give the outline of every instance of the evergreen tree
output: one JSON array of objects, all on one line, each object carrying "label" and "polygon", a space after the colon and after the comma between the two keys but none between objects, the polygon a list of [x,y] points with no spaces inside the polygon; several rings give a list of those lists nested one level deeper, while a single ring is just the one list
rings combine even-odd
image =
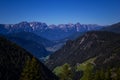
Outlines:
[{"label": "evergreen tree", "polygon": [[97,70],[94,76],[94,79],[92,80],[100,80],[100,72]]},{"label": "evergreen tree", "polygon": [[107,69],[106,73],[105,71],[105,76],[104,80],[111,80],[111,73],[110,69]]},{"label": "evergreen tree", "polygon": [[33,57],[30,61],[30,58],[28,58],[26,62],[23,70],[21,74],[20,80],[40,80],[41,78],[40,67],[37,63],[36,59]]},{"label": "evergreen tree", "polygon": [[86,67],[83,73],[83,78],[82,76],[81,80],[92,80],[93,76],[92,72],[93,68],[93,65],[90,63],[89,62],[86,66]]},{"label": "evergreen tree", "polygon": [[99,73],[100,79],[100,80],[104,80],[105,78],[105,72],[102,68]]},{"label": "evergreen tree", "polygon": [[116,72],[117,76],[116,77],[117,79],[115,80],[120,80],[120,68],[118,68]]},{"label": "evergreen tree", "polygon": [[73,74],[71,68],[69,64],[65,63],[63,66],[57,67],[55,68],[53,72],[61,79],[59,80],[72,80],[73,76]]},{"label": "evergreen tree", "polygon": [[27,57],[27,59],[25,63],[25,65],[21,74],[20,79],[21,80],[29,80],[29,76],[30,66],[30,61],[31,61],[29,57]]}]

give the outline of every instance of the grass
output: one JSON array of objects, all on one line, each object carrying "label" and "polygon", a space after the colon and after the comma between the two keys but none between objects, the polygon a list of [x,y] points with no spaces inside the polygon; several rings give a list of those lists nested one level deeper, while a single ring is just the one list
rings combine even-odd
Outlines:
[{"label": "grass", "polygon": [[85,71],[87,66],[89,65],[87,64],[91,64],[93,66],[94,65],[94,61],[96,58],[95,56],[94,58],[90,58],[90,59],[78,65],[77,64],[76,71]]}]

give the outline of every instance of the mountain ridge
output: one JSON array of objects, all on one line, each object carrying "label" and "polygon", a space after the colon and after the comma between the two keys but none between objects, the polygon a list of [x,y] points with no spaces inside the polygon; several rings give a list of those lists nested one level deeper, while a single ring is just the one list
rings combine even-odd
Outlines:
[{"label": "mountain ridge", "polygon": [[[65,63],[67,63],[73,66],[74,66],[78,63],[82,63],[84,61],[88,59],[97,56],[95,55],[99,56],[97,55],[108,53],[112,51],[113,50],[115,49],[112,47],[120,46],[119,44],[114,45],[114,46],[109,48],[110,45],[111,46],[114,41],[116,44],[119,39],[120,41],[120,34],[110,32],[102,31],[90,31],[92,32],[88,32],[81,37],[77,38],[77,39],[72,41],[72,40],[67,41],[65,45],[64,46],[49,57],[48,61],[46,61],[46,64],[52,71],[55,67],[63,65]],[[107,46],[108,48],[106,48]]]},{"label": "mountain ridge", "polygon": [[[23,21],[25,22],[21,22],[16,24],[6,24],[8,25],[4,24],[1,24],[0,26],[4,27],[3,28],[3,31],[0,33],[5,33],[3,34],[10,33],[15,33],[24,31],[27,32],[32,32],[38,35],[48,39],[51,40],[56,40],[65,39],[63,38],[67,37],[76,32],[83,32],[93,30],[98,30],[104,27],[99,25],[93,24],[82,24],[78,23],[74,24],[67,24],[51,25],[47,25],[46,23],[38,22],[29,22]],[[60,35],[59,37],[57,36]]]},{"label": "mountain ridge", "polygon": [[104,31],[108,31],[118,33],[120,33],[120,22],[113,24],[107,27],[102,28],[101,30]]},{"label": "mountain ridge", "polygon": [[17,44],[28,51],[29,52],[33,54],[33,55],[39,59],[44,58],[42,57],[48,56],[51,52],[47,50],[46,51],[46,47],[48,47],[53,45],[56,44],[51,41],[41,37],[33,33],[29,32],[20,32],[18,33],[13,33],[5,35],[3,36],[5,37],[9,40]]}]

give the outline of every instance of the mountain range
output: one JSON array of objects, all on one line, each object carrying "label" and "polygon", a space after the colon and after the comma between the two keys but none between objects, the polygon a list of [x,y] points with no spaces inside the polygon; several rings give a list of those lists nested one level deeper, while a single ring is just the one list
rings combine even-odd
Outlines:
[{"label": "mountain range", "polygon": [[[14,24],[0,24],[0,33],[2,37],[0,37],[0,70],[1,68],[0,75],[1,73],[0,79],[3,80],[58,80],[58,78],[61,80],[120,80],[120,53],[120,23],[117,23],[106,27],[100,26],[95,27],[95,25],[85,27],[82,25],[78,23],[76,24],[62,24],[57,26],[55,25],[49,25],[49,26],[44,23],[36,22],[20,22],[22,23]],[[53,53],[49,52],[51,48],[58,47],[58,45],[61,45],[58,50]],[[44,64],[39,61],[39,57],[40,58],[44,57],[47,56],[45,62],[44,62],[46,66],[44,66]],[[56,34],[59,38],[55,37]],[[53,70],[54,74],[51,72]],[[78,25],[80,29],[78,29]],[[61,35],[60,37],[57,35]],[[47,66],[48,68],[45,67]]]},{"label": "mountain range", "polygon": [[99,25],[93,24],[82,24],[78,23],[74,24],[65,24],[53,25],[55,24],[51,25],[47,25],[46,23],[36,22],[21,22],[17,24],[0,24],[1,29],[0,33],[4,34],[21,32],[25,31],[26,32],[31,32],[36,34],[49,40],[57,40],[64,39],[64,38],[69,36],[76,32],[83,32],[93,30],[97,30],[102,28],[104,27]]},{"label": "mountain range", "polygon": [[87,31],[94,30],[98,30],[102,28],[104,26],[100,26],[95,24],[82,24],[78,23],[74,24],[67,24],[51,25],[47,25],[46,23],[36,22],[29,22],[23,21],[25,22],[21,22],[17,24],[0,24],[0,34],[2,34],[8,39],[17,44],[23,48],[30,52],[39,59],[49,55],[51,53],[52,53],[62,47],[62,45],[64,45],[66,41],[70,39],[74,39],[76,38]]}]

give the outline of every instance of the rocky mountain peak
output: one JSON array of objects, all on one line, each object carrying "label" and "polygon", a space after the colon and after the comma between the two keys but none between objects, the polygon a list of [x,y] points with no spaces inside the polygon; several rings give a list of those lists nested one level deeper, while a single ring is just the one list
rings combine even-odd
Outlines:
[{"label": "rocky mountain peak", "polygon": [[[79,23],[73,24],[72,23],[68,24],[64,24],[54,25],[55,24],[51,25],[47,25],[46,23],[38,22],[29,22],[25,21],[15,24],[10,25],[12,24],[5,25],[7,24],[0,25],[1,26],[3,26],[3,29],[0,29],[5,31],[1,31],[2,34],[11,33],[24,32],[22,31],[28,32],[32,32],[38,35],[46,38],[50,40],[58,40],[63,39],[77,32],[84,32],[88,31],[101,29],[103,26],[95,25],[90,24],[92,25],[83,25]],[[60,35],[59,37],[57,36]]]}]

